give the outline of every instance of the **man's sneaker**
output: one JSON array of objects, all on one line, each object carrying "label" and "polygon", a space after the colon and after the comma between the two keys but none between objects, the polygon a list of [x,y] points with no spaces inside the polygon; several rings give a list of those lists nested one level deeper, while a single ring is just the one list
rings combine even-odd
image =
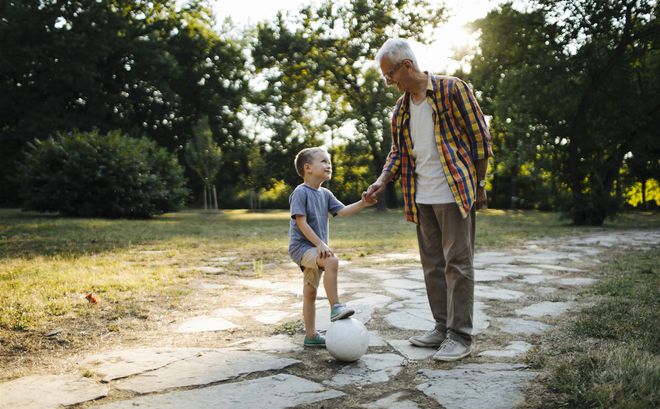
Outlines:
[{"label": "man's sneaker", "polygon": [[461,343],[450,338],[446,338],[446,339],[442,344],[439,349],[433,357],[434,360],[439,361],[443,361],[447,362],[456,361],[461,359],[471,354],[472,350],[471,346],[466,346]]},{"label": "man's sneaker", "polygon": [[347,308],[345,304],[333,304],[331,308],[330,319],[332,321],[334,321],[342,319],[347,318],[354,314],[355,310]]},{"label": "man's sneaker", "polygon": [[326,343],[325,338],[323,335],[318,332],[317,331],[315,335],[313,338],[309,338],[305,335],[304,342],[304,346],[307,347],[320,348],[324,348],[326,347]]},{"label": "man's sneaker", "polygon": [[421,347],[438,347],[442,344],[446,337],[445,331],[444,333],[435,328],[421,335],[414,336],[409,338],[409,342],[414,345]]}]

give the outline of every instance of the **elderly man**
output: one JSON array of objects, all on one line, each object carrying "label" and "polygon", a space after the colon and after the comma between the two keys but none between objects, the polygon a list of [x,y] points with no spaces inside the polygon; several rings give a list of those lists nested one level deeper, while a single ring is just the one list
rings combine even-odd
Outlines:
[{"label": "elderly man", "polygon": [[377,55],[376,60],[388,85],[395,85],[402,94],[396,104],[392,118],[392,147],[381,175],[366,191],[372,198],[384,190],[387,183],[400,177],[403,190],[406,219],[417,224],[417,234],[428,299],[436,327],[422,335],[414,336],[409,339],[412,344],[422,347],[439,347],[433,358],[439,361],[457,361],[472,353],[473,306],[474,302],[474,271],[473,262],[475,231],[475,210],[486,206],[485,180],[489,157],[492,153],[490,135],[481,110],[473,94],[465,82],[456,77],[432,75],[420,69],[410,45],[402,39],[390,39],[384,43]]}]

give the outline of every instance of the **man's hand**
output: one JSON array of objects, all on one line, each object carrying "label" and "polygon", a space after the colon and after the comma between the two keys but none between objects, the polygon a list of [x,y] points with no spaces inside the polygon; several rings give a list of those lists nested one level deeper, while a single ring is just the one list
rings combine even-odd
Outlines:
[{"label": "man's hand", "polygon": [[385,188],[386,185],[379,179],[369,186],[366,192],[366,195],[369,199],[374,201],[374,204],[377,200],[377,195],[381,193]]},{"label": "man's hand", "polygon": [[328,257],[334,256],[334,254],[332,250],[324,243],[320,243],[316,248],[319,258],[324,259]]},{"label": "man's hand", "polygon": [[487,207],[487,198],[486,189],[483,187],[477,187],[476,194],[476,208],[477,210],[486,209]]}]

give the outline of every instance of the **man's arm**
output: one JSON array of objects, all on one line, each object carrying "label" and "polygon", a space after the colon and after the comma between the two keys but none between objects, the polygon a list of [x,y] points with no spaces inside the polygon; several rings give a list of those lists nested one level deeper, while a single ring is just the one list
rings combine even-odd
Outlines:
[{"label": "man's arm", "polygon": [[[485,187],[482,187],[477,184],[476,193],[476,208],[478,209],[487,208],[487,196]],[[477,181],[485,180],[488,166],[488,159],[480,159],[475,162],[476,173],[477,177]]]},{"label": "man's arm", "polygon": [[309,225],[306,220],[306,216],[302,215],[295,215],[295,220],[296,224],[305,237],[317,248],[318,254],[321,258],[324,258],[335,255],[334,254],[331,249],[321,239],[314,231]]}]

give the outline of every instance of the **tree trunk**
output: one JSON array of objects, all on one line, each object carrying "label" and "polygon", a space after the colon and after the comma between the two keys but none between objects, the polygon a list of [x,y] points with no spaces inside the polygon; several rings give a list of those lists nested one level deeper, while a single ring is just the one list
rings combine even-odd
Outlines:
[{"label": "tree trunk", "polygon": [[213,209],[217,211],[218,209],[218,204],[216,186],[214,185],[212,186],[213,196]]},{"label": "tree trunk", "polygon": [[208,204],[207,200],[208,194],[207,189],[208,191],[208,187],[205,183],[204,188],[203,195],[204,209],[205,211],[208,210]]}]

